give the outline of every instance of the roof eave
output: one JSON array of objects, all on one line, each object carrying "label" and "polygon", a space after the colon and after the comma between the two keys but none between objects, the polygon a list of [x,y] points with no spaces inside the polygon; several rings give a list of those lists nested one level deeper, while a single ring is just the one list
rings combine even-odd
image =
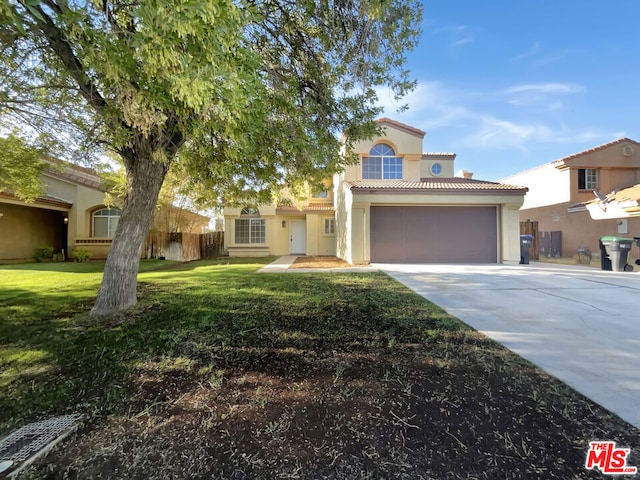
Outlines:
[{"label": "roof eave", "polygon": [[353,186],[350,188],[353,193],[384,193],[401,194],[405,193],[418,194],[443,195],[447,194],[464,194],[473,195],[477,194],[494,195],[525,195],[528,190],[527,188],[521,189],[440,189],[418,188],[373,188],[355,187]]}]

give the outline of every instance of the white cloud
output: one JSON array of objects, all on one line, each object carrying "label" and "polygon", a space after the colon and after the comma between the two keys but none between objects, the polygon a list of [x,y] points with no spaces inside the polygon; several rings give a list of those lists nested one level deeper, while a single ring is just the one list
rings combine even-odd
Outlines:
[{"label": "white cloud", "polygon": [[529,93],[551,94],[572,93],[576,93],[585,91],[585,88],[578,84],[556,83],[540,83],[536,84],[525,84],[512,86],[504,90],[504,93],[508,94]]},{"label": "white cloud", "polygon": [[450,47],[454,48],[474,42],[475,38],[471,31],[470,31],[469,27],[462,25],[455,25],[451,26],[447,26],[439,28],[433,30],[433,34],[444,34],[449,36],[450,40]]},{"label": "white cloud", "polygon": [[[578,143],[606,141],[620,137],[598,129],[571,129],[561,122],[554,124],[549,118],[557,118],[557,113],[550,117],[549,112],[563,109],[564,103],[556,98],[584,91],[581,85],[569,83],[550,83],[520,84],[498,91],[473,91],[454,88],[439,82],[419,82],[416,89],[403,99],[402,103],[407,103],[411,109],[400,114],[395,113],[398,106],[390,93],[382,90],[378,94],[385,109],[385,115],[429,132],[437,128],[439,132],[432,140],[448,138],[448,148],[471,148],[479,150],[494,151],[512,149],[527,152],[535,150],[541,144]],[[510,97],[510,104],[520,106],[519,110],[505,109],[504,96]]]},{"label": "white cloud", "polygon": [[488,115],[477,115],[478,122],[474,131],[464,138],[462,143],[467,146],[485,149],[493,149],[497,150],[506,149],[511,149],[528,150],[527,143],[533,141],[539,142],[548,140],[552,135],[552,129],[546,125],[541,123],[537,124],[518,123]]},{"label": "white cloud", "polygon": [[534,56],[540,52],[541,50],[541,43],[537,40],[529,49],[522,53],[512,58],[514,60],[522,60],[526,58]]},{"label": "white cloud", "polygon": [[540,108],[552,111],[562,109],[564,105],[561,101],[555,100],[558,96],[575,94],[587,91],[584,87],[578,84],[564,83],[538,83],[536,84],[521,84],[512,86],[503,90],[501,93],[509,98],[508,102],[510,105],[519,106]]},{"label": "white cloud", "polygon": [[471,43],[475,40],[472,36],[468,35],[458,40],[453,42],[450,47],[458,47],[467,44]]}]

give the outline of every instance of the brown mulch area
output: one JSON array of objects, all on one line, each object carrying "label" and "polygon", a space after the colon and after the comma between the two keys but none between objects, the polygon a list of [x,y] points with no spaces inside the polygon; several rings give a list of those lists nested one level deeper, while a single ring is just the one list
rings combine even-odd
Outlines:
[{"label": "brown mulch area", "polygon": [[[423,345],[410,343],[395,345],[392,357],[381,351],[324,354],[296,351],[246,352],[226,358],[227,368],[213,372],[206,382],[195,371],[165,370],[151,361],[138,370],[127,390],[133,394],[126,414],[111,416],[98,425],[88,425],[49,457],[54,465],[48,475],[46,463],[25,478],[68,479],[316,479],[548,479],[602,478],[598,472],[583,468],[588,442],[596,437],[615,440],[622,446],[640,449],[639,432],[628,425],[628,434],[618,436],[625,423],[562,384],[509,354],[492,366],[473,356],[474,342],[485,343],[480,336],[459,347],[469,350],[463,364],[451,364],[439,353],[425,352]],[[514,382],[506,373],[515,361],[523,375]],[[638,455],[632,455],[629,465],[635,465]]]},{"label": "brown mulch area", "polygon": [[301,256],[296,259],[290,267],[295,269],[300,268],[338,268],[353,267],[345,261],[334,256]]}]

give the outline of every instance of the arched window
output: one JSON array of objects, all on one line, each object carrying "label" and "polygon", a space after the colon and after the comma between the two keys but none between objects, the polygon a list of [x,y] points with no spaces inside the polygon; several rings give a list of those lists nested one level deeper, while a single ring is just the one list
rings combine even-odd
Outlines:
[{"label": "arched window", "polygon": [[99,237],[112,238],[114,235],[122,212],[118,209],[110,208],[103,208],[92,213],[92,237]]},{"label": "arched window", "polygon": [[265,244],[265,220],[261,218],[259,212],[255,207],[247,206],[241,211],[240,218],[235,219],[235,244]]},{"label": "arched window", "polygon": [[395,156],[394,150],[388,145],[381,143],[376,145],[369,151],[369,156],[363,157],[362,161],[363,179],[402,179],[402,158]]}]

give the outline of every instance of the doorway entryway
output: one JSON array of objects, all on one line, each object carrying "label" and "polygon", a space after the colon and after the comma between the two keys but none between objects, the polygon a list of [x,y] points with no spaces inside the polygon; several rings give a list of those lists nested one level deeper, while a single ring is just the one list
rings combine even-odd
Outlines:
[{"label": "doorway entryway", "polygon": [[289,254],[306,254],[306,224],[305,220],[292,220],[289,222],[290,226],[290,243]]}]

